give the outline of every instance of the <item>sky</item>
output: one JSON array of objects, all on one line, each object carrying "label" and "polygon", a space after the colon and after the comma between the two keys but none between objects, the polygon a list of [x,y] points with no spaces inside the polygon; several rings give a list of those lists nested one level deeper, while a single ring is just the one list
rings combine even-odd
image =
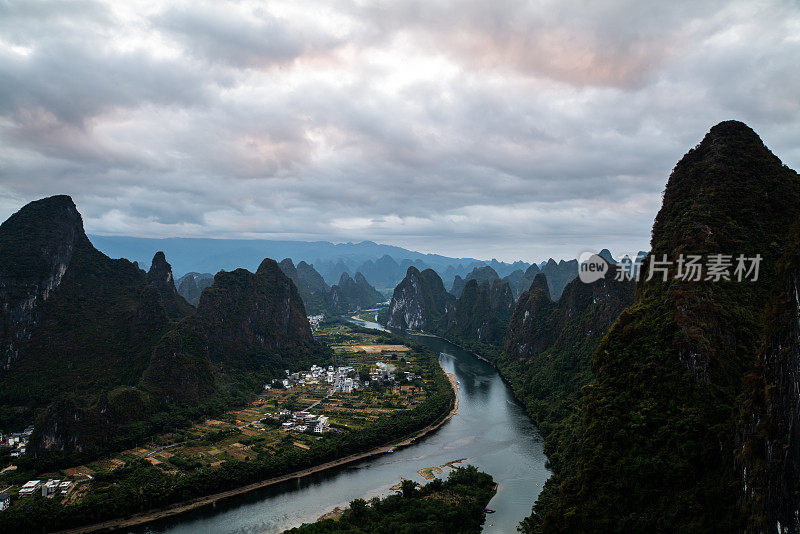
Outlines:
[{"label": "sky", "polygon": [[648,249],[651,228],[671,168],[715,123],[734,118],[748,123],[787,165],[800,170],[800,4],[793,1],[690,2],[592,1],[346,0],[173,2],[0,0],[0,221],[33,199],[60,193],[73,196],[89,233],[108,235],[373,241],[452,256],[534,261],[608,247],[615,254]]}]

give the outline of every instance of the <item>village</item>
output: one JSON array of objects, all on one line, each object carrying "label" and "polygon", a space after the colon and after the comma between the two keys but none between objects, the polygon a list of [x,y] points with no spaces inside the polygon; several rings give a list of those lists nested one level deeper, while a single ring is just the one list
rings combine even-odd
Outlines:
[{"label": "village", "polygon": [[[201,468],[215,469],[230,461],[246,461],[278,453],[287,447],[307,450],[329,433],[339,433],[357,429],[398,410],[408,410],[425,400],[425,378],[416,353],[404,345],[386,343],[380,334],[367,334],[354,331],[345,325],[321,325],[314,335],[323,339],[333,348],[333,360],[327,365],[314,365],[304,370],[283,369],[282,376],[267,383],[249,405],[197,423],[190,427],[157,436],[138,447],[81,465],[47,473],[18,471],[14,461],[0,471],[0,513],[19,499],[38,498],[58,499],[62,504],[76,503],[98,487],[100,476],[142,459],[167,474],[175,475]],[[0,436],[0,443],[14,452],[23,454],[34,428],[29,428],[22,432]]]},{"label": "village", "polygon": [[34,426],[28,426],[24,431],[15,433],[6,434],[0,433],[0,448],[6,448],[10,449],[10,458],[17,458],[25,455],[28,442],[34,430]]},{"label": "village", "polygon": [[[330,385],[331,389],[325,398],[329,398],[336,393],[351,394],[355,390],[383,385],[388,382],[395,383],[394,366],[378,360],[365,377],[358,376],[356,369],[351,366],[341,366],[337,368],[330,366],[326,368],[316,365],[312,365],[309,371],[292,373],[288,370],[284,370],[287,378],[265,385],[265,390],[270,391],[274,386],[288,390],[296,387],[313,386],[324,383]],[[314,415],[309,411],[322,401],[318,401],[306,410],[293,412],[287,409],[272,413],[266,413],[265,417],[281,423],[281,428],[285,430],[294,430],[300,432],[306,432],[310,431],[321,434],[331,430],[328,416],[320,415]],[[406,382],[411,382],[418,378],[414,372],[404,371],[403,378]],[[264,428],[263,424],[253,423],[256,428]]]}]

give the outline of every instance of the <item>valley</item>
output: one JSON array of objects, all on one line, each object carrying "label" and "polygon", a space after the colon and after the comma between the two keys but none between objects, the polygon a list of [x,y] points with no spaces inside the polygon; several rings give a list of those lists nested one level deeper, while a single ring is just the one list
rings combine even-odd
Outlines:
[{"label": "valley", "polygon": [[[408,433],[420,438],[435,427],[396,424],[403,419],[415,420],[415,414],[427,408],[425,401],[442,394],[440,387],[452,391],[449,380],[442,381],[442,372],[429,351],[404,345],[392,336],[339,322],[322,326],[315,336],[332,345],[334,355],[328,368],[291,369],[284,379],[269,384],[247,406],[175,431],[158,435],[134,448],[78,466],[67,467],[53,472],[10,471],[0,475],[0,483],[7,493],[17,496],[25,478],[44,481],[55,480],[72,483],[68,492],[49,495],[43,511],[41,500],[34,498],[16,498],[14,507],[0,517],[0,521],[17,516],[17,524],[25,525],[24,513],[34,512],[38,523],[62,521],[62,526],[69,526],[64,517],[79,521],[77,509],[102,517],[108,507],[123,505],[128,511],[125,515],[140,511],[118,497],[121,487],[133,492],[145,490],[162,494],[161,500],[149,496],[149,506],[169,504],[174,512],[187,510],[187,504],[170,502],[188,494],[175,490],[194,481],[207,486],[209,480],[218,479],[217,487],[241,484],[232,480],[232,470],[251,469],[262,477],[270,470],[280,475],[224,494],[228,496],[370,457],[410,443]],[[146,512],[122,523],[127,525],[170,514],[162,511],[154,514]],[[216,501],[219,497],[206,497],[201,492],[188,508]],[[432,421],[439,426],[445,419],[441,416]],[[326,376],[337,374],[336,380],[327,381]],[[301,466],[303,473],[291,473]],[[43,519],[45,511],[53,516]]]}]

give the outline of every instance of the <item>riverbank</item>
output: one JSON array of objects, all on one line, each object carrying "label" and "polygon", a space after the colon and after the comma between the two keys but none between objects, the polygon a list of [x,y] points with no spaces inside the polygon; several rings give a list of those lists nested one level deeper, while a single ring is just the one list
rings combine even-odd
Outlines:
[{"label": "riverbank", "polygon": [[168,517],[177,515],[212,504],[218,501],[290,480],[302,478],[309,475],[379,455],[386,454],[391,450],[395,450],[411,445],[417,440],[435,431],[443,425],[457,413],[459,403],[459,399],[456,376],[451,373],[445,373],[449,380],[453,389],[455,398],[453,407],[449,413],[437,422],[427,426],[412,436],[365,452],[351,455],[302,470],[248,485],[173,505],[166,508],[144,512],[124,518],[116,519],[68,530],[60,531],[61,534],[81,534],[95,532],[111,531],[140,525]]}]

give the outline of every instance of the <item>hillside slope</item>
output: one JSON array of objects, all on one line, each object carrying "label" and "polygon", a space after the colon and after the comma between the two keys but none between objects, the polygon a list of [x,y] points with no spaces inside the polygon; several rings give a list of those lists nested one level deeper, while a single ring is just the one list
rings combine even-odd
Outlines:
[{"label": "hillside slope", "polygon": [[653,227],[652,250],[643,268],[645,276],[656,258],[676,262],[680,254],[707,257],[718,254],[762,258],[758,281],[675,280],[677,262],[672,264],[665,282],[660,275],[639,283],[635,303],[620,316],[596,352],[592,364],[595,382],[584,390],[582,427],[575,445],[576,455],[564,464],[556,480],[562,483],[543,492],[524,528],[533,532],[738,531],[744,529],[746,512],[738,505],[743,485],[736,466],[741,398],[746,376],[756,362],[766,303],[781,282],[777,265],[789,245],[788,233],[799,212],[800,182],[796,173],[781,164],[752,130],[742,123],[730,121],[714,126],[698,146],[688,152],[676,166],[667,183],[663,204]]},{"label": "hillside slope", "polygon": [[69,196],[56,196],[29,203],[0,226],[0,354],[4,355],[0,376],[0,428],[9,432],[36,423],[26,460],[43,462],[41,466],[89,458],[111,448],[127,446],[166,425],[174,428],[195,417],[223,409],[255,392],[267,377],[278,375],[284,369],[324,360],[326,353],[313,341],[303,304],[293,283],[282,273],[274,261],[265,259],[256,274],[242,270],[216,275],[214,284],[203,292],[196,312],[176,291],[170,266],[163,254],[156,254],[148,274],[126,259],[112,260],[94,248],[84,233],[81,217]]}]

